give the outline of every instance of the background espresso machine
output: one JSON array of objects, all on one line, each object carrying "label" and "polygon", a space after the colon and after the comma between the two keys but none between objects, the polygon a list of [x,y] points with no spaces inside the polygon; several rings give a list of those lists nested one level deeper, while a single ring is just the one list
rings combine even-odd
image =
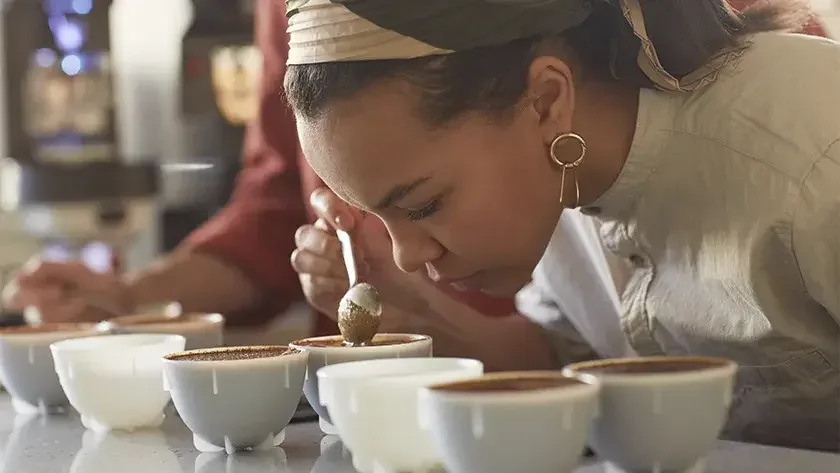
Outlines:
[{"label": "background espresso machine", "polygon": [[[31,257],[31,242],[35,240],[35,251],[46,259],[82,258],[96,271],[118,271],[122,253],[137,232],[156,218],[155,199],[158,188],[158,165],[154,158],[128,160],[119,153],[118,126],[114,107],[109,34],[110,0],[6,0],[3,4],[3,56],[6,153],[0,163],[0,254],[3,273],[8,278],[16,267]],[[9,319],[0,306],[0,319]]]},{"label": "background espresso machine", "polygon": [[258,107],[258,90],[262,68],[262,56],[254,44],[254,0],[191,0],[193,11],[192,20],[182,39],[181,88],[181,114],[182,126],[180,163],[166,163],[165,168],[165,209],[163,213],[163,250],[171,250],[188,234],[211,216],[229,200],[240,164],[246,124],[255,117]]}]

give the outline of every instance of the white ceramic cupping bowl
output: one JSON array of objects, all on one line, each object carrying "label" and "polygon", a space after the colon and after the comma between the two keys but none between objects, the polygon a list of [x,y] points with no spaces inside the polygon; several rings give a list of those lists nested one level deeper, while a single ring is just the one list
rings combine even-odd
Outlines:
[{"label": "white ceramic cupping bowl", "polygon": [[62,409],[70,404],[60,384],[49,347],[52,343],[67,339],[95,336],[98,332],[94,324],[54,324],[37,327],[13,327],[0,329],[0,379],[10,393],[14,409],[21,413],[47,413]]},{"label": "white ceramic cupping bowl", "polygon": [[[478,379],[435,386],[421,390],[419,413],[421,425],[429,431],[449,473],[509,473],[519,471],[534,473],[567,473],[572,471],[578,463],[584,450],[589,426],[598,413],[598,382],[592,378],[581,380],[566,377],[557,372],[508,372],[489,374]],[[530,382],[542,387],[528,390],[497,389],[501,383]],[[474,388],[465,389],[465,383],[470,383]]]},{"label": "white ceramic cupping bowl", "polygon": [[[381,333],[376,335],[373,340],[374,344],[370,346],[355,347],[339,346],[318,346],[319,343],[327,343],[341,341],[341,336],[328,336],[307,338],[290,344],[294,348],[309,352],[307,376],[304,385],[304,393],[308,402],[319,416],[319,422],[321,429],[325,434],[332,435],[338,434],[330,419],[328,411],[321,403],[319,394],[317,372],[323,367],[342,363],[377,359],[431,357],[433,349],[433,342],[431,337],[423,335],[411,334],[397,334]],[[405,340],[404,343],[388,345],[376,345],[384,340]]]},{"label": "white ceramic cupping bowl", "polygon": [[61,341],[52,344],[51,348],[59,381],[71,404],[80,414],[84,427],[97,431],[120,430],[159,426],[163,419],[163,410],[169,400],[169,393],[164,390],[162,372],[164,355],[183,350],[185,338],[179,335],[148,334],[106,335]]},{"label": "white ceramic cupping bowl", "polygon": [[418,396],[420,388],[434,384],[480,376],[483,372],[483,364],[476,360],[452,358],[405,358],[350,362],[324,367],[317,372],[321,403],[327,407],[330,417],[341,439],[353,456],[353,466],[361,473],[423,471],[440,466],[441,459],[428,431],[422,429],[418,421]]},{"label": "white ceramic cupping bowl", "polygon": [[193,433],[195,447],[201,452],[216,452],[225,451],[229,454],[246,449],[258,450],[279,445],[284,439],[284,431],[293,416],[301,398],[308,353],[296,350],[282,355],[256,358],[200,360],[190,359],[189,354],[211,354],[231,351],[266,350],[281,353],[288,347],[230,347],[190,351],[172,354],[164,359],[165,382],[180,416]]},{"label": "white ceramic cupping bowl", "polygon": [[[585,374],[597,377],[601,385],[601,414],[592,424],[589,443],[598,456],[608,462],[610,472],[627,472],[648,471],[666,473],[702,473],[705,469],[705,456],[713,447],[725,423],[730,406],[737,365],[730,360],[711,358],[670,357],[646,357],[627,359],[606,360],[570,365],[562,371],[569,376]],[[685,364],[685,369],[675,368],[658,372],[642,372],[622,373],[598,368],[605,366],[618,366],[636,363],[664,363]],[[689,369],[692,364],[703,367],[697,369]]]},{"label": "white ceramic cupping bowl", "polygon": [[189,350],[196,349],[217,347],[223,345],[224,318],[221,314],[203,313],[187,313],[179,315],[176,313],[172,315],[160,314],[142,314],[119,317],[103,322],[100,326],[115,334],[151,333],[176,334],[184,336],[186,340],[185,349]]}]

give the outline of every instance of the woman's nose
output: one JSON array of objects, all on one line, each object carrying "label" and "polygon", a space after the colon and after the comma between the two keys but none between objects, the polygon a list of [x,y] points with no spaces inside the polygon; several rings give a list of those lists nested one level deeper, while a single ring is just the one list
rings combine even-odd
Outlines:
[{"label": "woman's nose", "polygon": [[426,263],[437,260],[443,253],[443,249],[441,245],[427,233],[421,230],[415,229],[396,229],[388,228],[392,239],[393,256],[396,264],[401,270],[407,273],[412,273],[425,267]]}]

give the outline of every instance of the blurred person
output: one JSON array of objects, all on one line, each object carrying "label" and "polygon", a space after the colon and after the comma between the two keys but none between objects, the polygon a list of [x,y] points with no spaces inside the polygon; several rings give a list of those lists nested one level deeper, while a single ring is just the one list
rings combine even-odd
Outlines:
[{"label": "blurred person", "polygon": [[[807,19],[799,29],[799,33],[826,38],[830,37],[823,22],[816,13],[811,12],[807,15]],[[775,0],[727,0],[730,6],[739,11],[747,9],[751,6],[760,6],[764,4],[772,3]]]}]

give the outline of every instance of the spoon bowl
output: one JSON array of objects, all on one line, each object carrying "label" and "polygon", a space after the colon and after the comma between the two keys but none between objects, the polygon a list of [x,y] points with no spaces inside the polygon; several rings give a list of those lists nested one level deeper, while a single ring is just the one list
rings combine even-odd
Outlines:
[{"label": "spoon bowl", "polygon": [[380,326],[382,309],[381,299],[377,290],[368,283],[359,283],[358,268],[354,246],[350,233],[342,230],[337,230],[337,235],[341,244],[343,257],[347,271],[350,288],[340,301],[337,316],[339,329],[345,340],[353,346],[363,345],[370,342],[376,334]]},{"label": "spoon bowl", "polygon": [[381,323],[382,305],[378,291],[371,285],[367,283],[360,283],[350,288],[340,302],[338,310],[338,324],[341,334],[347,342],[353,345],[363,345],[370,342],[378,331]]}]

